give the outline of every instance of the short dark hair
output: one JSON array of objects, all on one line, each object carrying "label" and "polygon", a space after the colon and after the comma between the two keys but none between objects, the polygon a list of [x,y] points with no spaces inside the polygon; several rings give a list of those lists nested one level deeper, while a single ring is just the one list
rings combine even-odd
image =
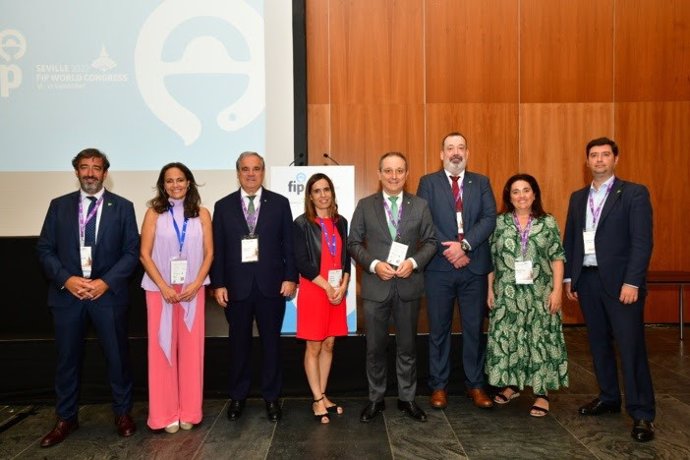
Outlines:
[{"label": "short dark hair", "polygon": [[457,136],[462,137],[465,141],[465,146],[468,147],[468,143],[467,139],[465,135],[457,131],[456,131],[448,133],[446,136],[444,136],[441,142],[441,150],[443,151],[445,147],[445,140],[450,137],[454,137]]},{"label": "short dark hair", "polygon": [[510,199],[511,195],[511,188],[514,183],[521,180],[529,183],[535,195],[535,199],[532,205],[532,210],[531,214],[536,218],[542,217],[547,214],[543,208],[540,188],[535,178],[529,174],[523,173],[519,173],[510,177],[505,184],[502,197],[503,201],[501,213],[510,213],[514,212],[515,208]]},{"label": "short dark hair", "polygon": [[107,157],[104,153],[99,150],[95,148],[88,148],[79,152],[72,160],[72,165],[76,172],[78,168],[79,163],[82,159],[93,158],[100,158],[103,163],[103,171],[109,171],[110,163]]},{"label": "short dark hair", "polygon": [[619,152],[617,144],[612,139],[605,137],[602,137],[591,140],[587,145],[586,148],[586,157],[589,157],[589,152],[592,147],[599,146],[608,145],[611,147],[614,157],[617,157]]},{"label": "short dark hair", "polygon": [[390,157],[398,157],[402,159],[404,161],[405,165],[405,169],[408,170],[408,164],[407,159],[403,153],[395,151],[390,151],[392,152],[387,152],[382,155],[379,161],[379,165],[378,167],[379,171],[381,171],[382,165],[383,160]]},{"label": "short dark hair", "polygon": [[165,191],[165,174],[170,168],[178,168],[189,182],[189,188],[185,196],[184,203],[184,217],[189,218],[198,217],[201,201],[197,184],[191,171],[187,166],[179,162],[173,162],[165,165],[161,170],[158,177],[156,185],[157,195],[147,203],[157,213],[161,214],[169,210],[171,206],[168,195]]},{"label": "short dark hair", "polygon": [[308,180],[306,184],[305,191],[304,208],[305,206],[305,217],[310,221],[314,221],[317,216],[315,206],[313,202],[310,198],[311,191],[315,183],[320,180],[326,180],[331,190],[332,200],[331,208],[329,210],[330,217],[336,222],[338,215],[338,207],[336,199],[335,189],[332,181],[326,174],[320,173],[314,173]]}]

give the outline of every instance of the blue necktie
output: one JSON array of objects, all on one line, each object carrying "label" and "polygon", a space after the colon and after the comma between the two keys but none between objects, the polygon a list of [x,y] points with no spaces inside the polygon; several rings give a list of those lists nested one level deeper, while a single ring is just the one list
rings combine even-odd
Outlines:
[{"label": "blue necktie", "polygon": [[[95,245],[96,233],[96,214],[86,223],[85,230],[85,236],[84,245],[93,247]],[[96,206],[96,201],[97,201],[95,197],[89,196],[90,203],[87,212],[87,217],[89,216]]]}]

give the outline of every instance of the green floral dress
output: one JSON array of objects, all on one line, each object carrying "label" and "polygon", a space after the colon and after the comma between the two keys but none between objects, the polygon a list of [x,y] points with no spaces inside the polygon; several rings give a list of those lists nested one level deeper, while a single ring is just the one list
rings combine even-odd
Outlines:
[{"label": "green floral dress", "polygon": [[568,385],[567,354],[562,330],[561,313],[551,315],[548,310],[548,297],[553,287],[551,261],[564,260],[565,256],[556,220],[550,215],[535,219],[529,233],[526,258],[532,261],[534,285],[517,285],[515,281],[514,261],[521,256],[520,236],[515,226],[511,212],[498,215],[496,228],[491,238],[491,249],[495,278],[494,282],[495,304],[489,315],[490,321],[486,360],[486,372],[490,384],[499,387],[513,385],[521,388],[531,386],[535,394],[545,394],[547,390],[554,390]]}]

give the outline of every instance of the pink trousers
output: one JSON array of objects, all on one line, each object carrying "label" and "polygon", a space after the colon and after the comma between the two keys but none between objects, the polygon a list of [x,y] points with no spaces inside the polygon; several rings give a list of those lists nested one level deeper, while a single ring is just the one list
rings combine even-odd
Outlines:
[{"label": "pink trousers", "polygon": [[197,295],[196,312],[191,333],[184,324],[184,311],[178,303],[173,306],[171,364],[167,359],[159,344],[158,336],[163,300],[159,291],[146,291],[148,327],[148,359],[149,413],[147,423],[151,429],[161,429],[177,421],[198,424],[202,419],[204,347],[205,331],[204,325],[205,311],[205,290],[202,286]]}]

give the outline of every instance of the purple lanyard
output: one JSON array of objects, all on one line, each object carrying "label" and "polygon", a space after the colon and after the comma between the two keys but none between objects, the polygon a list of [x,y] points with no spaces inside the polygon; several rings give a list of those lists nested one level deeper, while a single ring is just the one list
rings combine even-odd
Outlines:
[{"label": "purple lanyard", "polygon": [[592,227],[596,229],[597,222],[603,207],[612,188],[614,184],[615,180],[614,178],[608,186],[604,197],[601,201],[596,209],[594,207],[594,203],[592,191],[592,188],[590,188],[589,195],[589,204],[593,219],[593,223]]},{"label": "purple lanyard", "polygon": [[97,201],[92,211],[88,215],[85,220],[83,214],[83,198],[80,196],[78,209],[79,217],[79,226],[80,240],[83,242],[85,238],[85,228],[89,221],[94,218],[103,200],[103,194]]},{"label": "purple lanyard", "polygon": [[335,225],[333,225],[333,233],[329,236],[324,220],[322,218],[318,218],[319,222],[327,244],[328,250],[331,256],[334,257],[336,256],[337,248],[337,243]]},{"label": "purple lanyard", "polygon": [[530,215],[526,228],[522,231],[516,213],[513,213],[513,220],[517,231],[520,236],[521,252],[523,258],[526,256],[529,236],[533,221],[533,217],[534,216]]},{"label": "purple lanyard", "polygon": [[183,225],[181,233],[173,213],[173,207],[169,208],[169,209],[173,224],[177,237],[179,244],[179,254],[182,255],[182,250],[186,235],[186,231],[189,218],[185,216]]},{"label": "purple lanyard", "polygon": [[[243,213],[248,225],[251,236],[254,234],[259,212],[259,208],[257,208],[255,203],[255,210],[253,214],[249,214],[248,208],[242,196],[240,198],[242,206]],[[256,194],[254,198],[256,200]]]},{"label": "purple lanyard", "polygon": [[384,197],[384,208],[388,217],[390,224],[396,231],[396,237],[399,237],[398,227],[401,220],[403,208],[402,199],[398,208],[398,212],[397,219],[393,219],[392,211],[388,203],[388,199]]}]

